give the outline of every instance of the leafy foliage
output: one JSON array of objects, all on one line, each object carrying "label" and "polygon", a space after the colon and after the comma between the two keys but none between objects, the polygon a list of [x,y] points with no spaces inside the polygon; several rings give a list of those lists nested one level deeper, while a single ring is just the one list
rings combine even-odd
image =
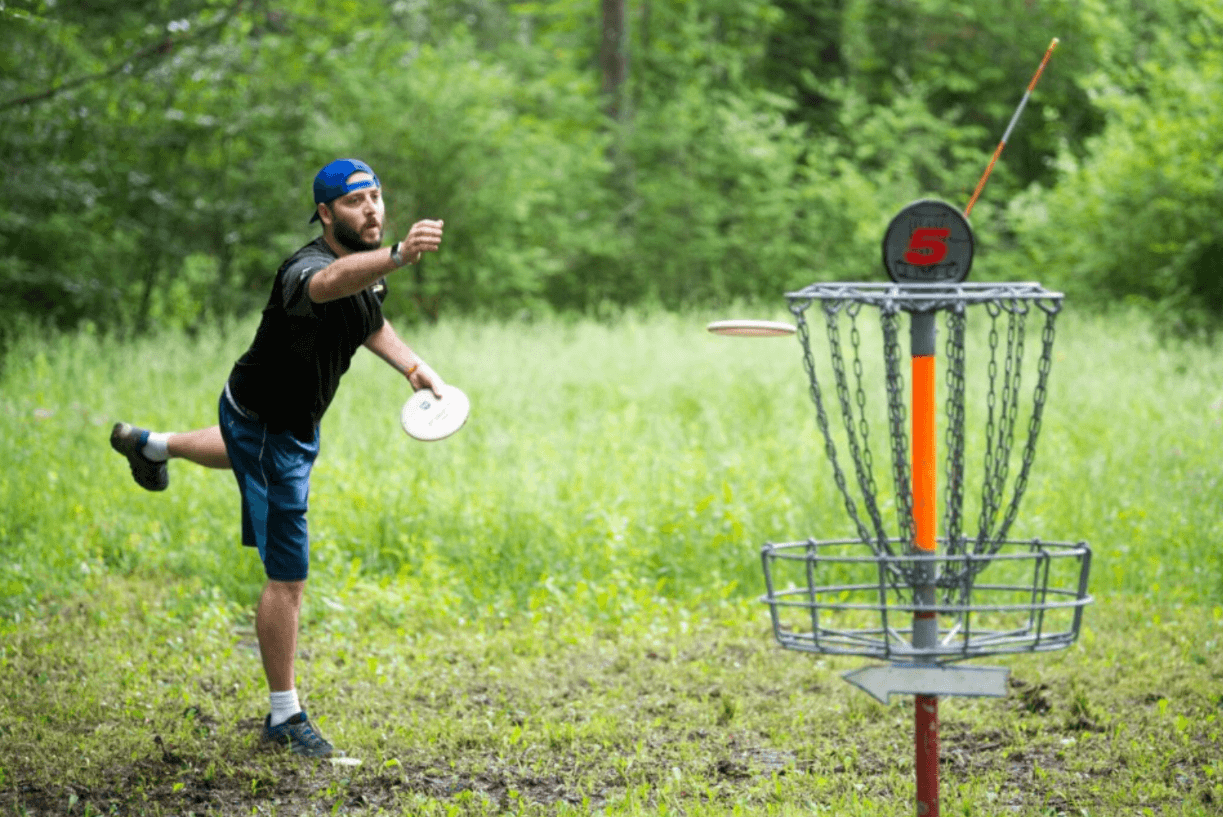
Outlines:
[{"label": "leafy foliage", "polygon": [[[600,25],[598,6],[576,0],[340,3],[320,0],[147,0],[76,3],[24,0],[0,8],[0,158],[12,194],[0,202],[0,284],[10,293],[0,310],[6,333],[25,320],[141,331],[156,324],[197,328],[260,306],[269,274],[286,253],[308,240],[309,182],[316,167],[345,152],[371,160],[387,185],[393,232],[426,214],[448,220],[447,250],[399,277],[411,317],[435,318],[444,311],[504,314],[535,307],[601,312],[609,305],[713,303],[737,297],[770,297],[814,279],[879,277],[877,241],[890,216],[911,199],[929,195],[964,204],[1051,36],[1063,40],[973,215],[980,248],[976,276],[1040,279],[1102,302],[1132,295],[1161,303],[1168,314],[1220,315],[1218,207],[1219,9],[1206,0],[1154,4],[1101,0],[1006,0],[999,2],[820,0],[652,0],[625,4],[627,74],[616,119],[609,118],[599,70]],[[1155,241],[1128,227],[1136,216],[1157,230]]]},{"label": "leafy foliage", "polygon": [[1125,85],[1100,71],[1090,79],[1094,100],[1107,117],[1105,130],[1088,141],[1088,152],[1082,160],[1062,154],[1062,183],[1049,193],[1036,188],[1016,203],[1017,223],[1034,265],[1061,264],[1067,267],[1066,287],[1085,295],[1111,299],[1136,298],[1159,302],[1168,318],[1189,330],[1223,314],[1223,228],[1218,219],[1223,206],[1223,52],[1217,46],[1223,36],[1223,8],[1198,9],[1184,2],[1174,5],[1184,16],[1198,12],[1177,37],[1165,29],[1145,43],[1149,55],[1129,68]]}]

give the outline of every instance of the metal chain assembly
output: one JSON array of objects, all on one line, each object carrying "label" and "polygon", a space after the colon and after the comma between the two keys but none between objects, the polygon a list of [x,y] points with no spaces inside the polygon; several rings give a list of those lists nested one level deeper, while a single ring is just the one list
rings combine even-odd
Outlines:
[{"label": "metal chain assembly", "polygon": [[[877,545],[886,552],[890,552],[886,529],[878,508],[877,487],[873,474],[873,460],[869,443],[869,425],[864,413],[866,401],[860,350],[860,334],[857,327],[857,315],[862,305],[851,301],[844,304],[825,302],[824,307],[830,350],[834,350],[832,357],[834,379],[847,435],[847,445],[853,458],[857,480],[865,508],[873,525]],[[840,358],[840,336],[838,316],[843,310],[850,322],[850,337],[853,350],[853,369],[856,387],[852,402],[844,365]],[[854,404],[860,411],[855,415]]]},{"label": "metal chain assembly", "polygon": [[[907,402],[900,335],[900,312],[947,311],[945,425],[943,435],[946,448],[942,547],[949,556],[994,554],[1003,546],[1016,517],[1034,459],[1052,361],[1056,317],[1061,307],[1061,294],[1048,292],[1036,285],[962,285],[953,288],[916,285],[821,284],[788,296],[795,316],[817,420],[835,482],[860,541],[882,557],[912,552],[915,541]],[[860,317],[867,306],[878,309],[883,339],[884,378],[897,520],[893,535],[884,521],[872,454],[868,416],[868,386],[862,362]],[[989,320],[985,402],[984,459],[980,485],[981,504],[976,531],[965,531],[964,505],[969,474],[966,468],[967,333],[969,307],[981,305]],[[825,318],[828,355],[847,448],[853,464],[856,495],[839,463],[837,445],[823,400],[805,312],[814,302],[820,302]],[[1027,320],[1034,304],[1045,315],[1036,381],[1020,464],[1008,494],[1017,426],[1020,420]],[[968,558],[945,565],[938,582],[947,598],[970,594],[974,577],[988,561]],[[903,591],[909,566],[902,560],[887,559],[889,584]],[[841,330],[842,315],[849,323],[849,349],[845,350]]]}]

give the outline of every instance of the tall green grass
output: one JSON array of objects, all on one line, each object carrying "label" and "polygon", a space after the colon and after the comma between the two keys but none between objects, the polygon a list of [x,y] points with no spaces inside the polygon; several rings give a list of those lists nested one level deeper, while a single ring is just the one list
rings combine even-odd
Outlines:
[{"label": "tall green grass", "polygon": [[[819,438],[799,347],[793,338],[750,340],[710,336],[702,327],[715,314],[627,316],[610,323],[553,319],[513,324],[456,320],[400,331],[445,378],[466,390],[472,401],[472,418],[458,435],[437,443],[412,442],[397,426],[408,385],[374,356],[360,352],[326,419],[311,492],[312,583],[323,596],[356,586],[393,586],[383,613],[391,620],[418,615],[522,610],[561,596],[595,614],[610,614],[642,593],[683,599],[714,595],[756,595],[762,590],[758,551],[762,542],[853,534]],[[88,588],[98,575],[127,575],[197,587],[201,598],[249,604],[263,581],[256,553],[240,546],[237,495],[231,474],[173,462],[169,491],[154,495],[137,488],[107,442],[110,425],[120,419],[160,429],[181,430],[214,423],[219,387],[254,330],[248,322],[192,338],[171,334],[125,343],[87,333],[25,336],[9,349],[0,378],[0,613],[12,617],[41,600]],[[1095,552],[1091,592],[1145,594],[1156,600],[1213,604],[1223,600],[1223,516],[1219,509],[1223,416],[1223,362],[1213,349],[1160,340],[1142,315],[1084,316],[1070,306],[1061,318],[1040,445],[1015,535],[1089,541]],[[876,421],[871,437],[877,473],[887,477],[887,428]],[[753,317],[789,318],[780,308],[745,310]],[[863,357],[877,356],[877,338],[864,331]]]}]

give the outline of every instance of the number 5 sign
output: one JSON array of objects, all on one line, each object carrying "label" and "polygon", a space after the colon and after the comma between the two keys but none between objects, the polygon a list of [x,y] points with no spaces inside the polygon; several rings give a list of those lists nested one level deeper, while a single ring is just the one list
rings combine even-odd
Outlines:
[{"label": "number 5 sign", "polygon": [[884,266],[892,280],[899,283],[960,283],[966,279],[971,268],[974,242],[970,226],[961,212],[946,202],[933,199],[923,199],[906,206],[892,220],[885,233],[882,246]]}]

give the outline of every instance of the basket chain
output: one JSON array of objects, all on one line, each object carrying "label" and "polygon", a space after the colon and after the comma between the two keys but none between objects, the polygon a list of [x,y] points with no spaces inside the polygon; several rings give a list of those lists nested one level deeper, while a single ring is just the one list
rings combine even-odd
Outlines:
[{"label": "basket chain", "polygon": [[[836,485],[859,538],[765,545],[762,556],[775,635],[784,647],[819,653],[869,656],[885,660],[956,661],[988,654],[1044,651],[1066,647],[1078,637],[1091,556],[1086,544],[1007,540],[1028,483],[1048,392],[1056,320],[1062,296],[1028,284],[965,285],[952,289],[850,283],[816,285],[789,295],[820,432]],[[895,616],[929,608],[929,600],[917,590],[929,586],[929,555],[913,553],[915,530],[910,449],[900,312],[928,313],[947,310],[945,421],[944,553],[934,557],[940,599],[938,645],[917,644],[918,627],[895,624]],[[870,439],[859,319],[863,305],[879,308],[882,332],[889,443],[900,537],[887,537],[880,509],[888,511],[887,499],[878,497]],[[976,494],[978,480],[964,469],[967,452],[967,306],[984,305],[989,318],[987,382],[970,385],[986,387],[985,459],[977,532],[964,512],[965,494]],[[819,385],[806,310],[818,301],[824,312],[837,401],[849,450],[861,498],[851,494],[849,476],[840,464],[824,397],[831,387]],[[1031,413],[1019,463],[1011,463],[1024,395],[1022,368],[1027,330],[1036,331],[1034,307],[1045,313]],[[1077,587],[1049,584],[1052,559],[1065,556],[1077,567]],[[804,570],[806,587],[778,588],[774,570]],[[881,626],[858,627],[858,614],[878,612]],[[874,551],[873,559],[838,550],[859,543]],[[993,563],[999,565],[988,584],[975,585],[975,578]],[[842,313],[851,322],[846,341],[840,325]],[[1072,618],[1063,626],[1057,619],[1065,609]],[[848,627],[839,624],[840,613],[848,614]]]},{"label": "basket chain", "polygon": [[964,488],[964,476],[963,461],[965,445],[965,335],[967,320],[965,308],[961,305],[948,313],[948,335],[946,344],[947,368],[947,400],[946,407],[948,422],[947,438],[948,442],[946,469],[948,497],[945,508],[945,527],[949,554],[957,554],[965,550],[965,541],[962,533]]},{"label": "basket chain", "polygon": [[910,460],[909,456],[905,388],[901,365],[901,347],[899,339],[899,310],[885,307],[881,313],[884,338],[884,352],[886,371],[886,388],[888,396],[888,409],[892,447],[893,471],[900,536],[907,554],[916,544],[912,493],[910,485]]},{"label": "basket chain", "polygon": [[[837,456],[811,350],[809,327],[805,319],[805,311],[811,302],[792,305],[809,381],[810,394],[816,409],[817,424],[825,441],[825,451],[833,470],[834,481],[844,501],[844,506],[863,543],[870,544],[876,552],[894,555],[893,542],[886,530],[876,502],[877,486],[873,477],[866,419],[862,414],[857,430],[853,418],[849,386],[844,367],[838,317],[843,307],[854,323],[861,304],[823,301],[834,378],[859,486],[863,493],[863,501],[875,530],[874,536],[860,515]],[[851,333],[857,389],[853,400],[863,410],[866,400],[860,354],[860,337],[855,324]],[[904,408],[902,399],[898,402],[900,441],[893,433],[893,445],[899,445],[902,453],[901,465],[907,477],[907,437],[904,433]],[[891,563],[886,573],[887,582],[899,592],[909,583],[906,570]],[[906,493],[901,504],[902,530],[912,530],[911,497]],[[892,312],[889,356],[896,359],[895,368],[899,369],[899,344],[896,338],[895,316]],[[859,430],[862,437],[861,446],[857,438]]]},{"label": "basket chain", "polygon": [[[978,534],[974,550],[979,553],[987,551],[993,543],[992,530],[1003,500],[1014,437],[1014,427],[1018,415],[1019,365],[1023,355],[1026,308],[1013,301],[1009,308],[998,299],[985,304],[991,319],[989,338],[990,355],[988,377],[985,467]],[[1006,348],[1003,357],[1003,374],[1000,392],[998,388],[998,319],[1003,311],[1007,312],[1007,333]],[[1000,393],[1001,407],[997,406]]]},{"label": "basket chain", "polygon": [[851,327],[850,337],[854,355],[853,367],[856,377],[857,390],[854,399],[860,407],[865,405],[865,396],[860,355],[860,336],[857,330],[856,317],[862,305],[854,303],[846,305],[825,301],[826,327],[831,352],[835,385],[847,434],[847,444],[853,460],[858,484],[866,511],[874,528],[874,540],[882,551],[892,552],[876,500],[877,486],[873,476],[873,460],[869,445],[869,428],[864,414],[855,422],[848,381],[843,360],[838,315],[843,305],[850,319]]},{"label": "basket chain", "polygon": [[[820,388],[811,349],[809,328],[805,318],[805,311],[811,303],[791,306],[796,319],[797,332],[803,350],[804,364],[808,374],[809,392],[816,409],[817,424],[825,441],[825,451],[833,471],[834,481],[844,500],[847,513],[858,532],[859,539],[865,543],[872,541],[872,536],[862,521],[849,491],[843,471],[840,466]],[[834,351],[839,354],[839,348]]]},{"label": "basket chain", "polygon": [[1052,352],[1055,333],[1055,322],[1060,306],[1060,302],[1053,302],[1047,305],[1037,302],[1047,315],[1042,332],[1042,349],[1037,368],[1037,383],[1033,393],[1033,409],[1028,425],[1028,433],[1020,471],[1015,480],[1012,498],[1003,521],[993,537],[990,552],[996,552],[1007,536],[1017,514],[1020,501],[1026,489],[1031,466],[1034,460],[1047,394],[1047,384],[1052,362]]},{"label": "basket chain", "polygon": [[[947,369],[946,498],[944,513],[947,554],[965,553],[972,538],[974,554],[995,554],[1004,545],[1026,488],[1041,425],[1052,358],[1056,316],[1060,310],[1059,298],[1028,300],[1017,297],[998,297],[981,301],[990,318],[985,437],[985,457],[978,531],[973,536],[964,532],[966,344],[966,303],[948,305]],[[887,297],[876,303],[882,324],[889,433],[900,537],[889,536],[880,511],[870,443],[858,316],[865,302],[851,298],[819,297],[792,300],[812,400],[836,485],[860,540],[881,555],[911,552],[915,538],[905,391],[899,321],[903,306]],[[838,402],[864,510],[861,514],[839,460],[817,376],[805,311],[818,299],[825,313],[827,340]],[[1032,406],[1020,468],[1008,501],[1006,491],[1020,410],[1026,323],[1033,302],[1046,315]],[[967,560],[959,570],[945,570],[937,582],[948,594],[970,592],[974,576],[988,562]],[[889,561],[887,580],[898,590],[911,583],[905,565]],[[849,318],[850,365],[847,369],[840,324],[842,312]],[[999,331],[1001,319],[1006,321],[1004,344]]]}]

